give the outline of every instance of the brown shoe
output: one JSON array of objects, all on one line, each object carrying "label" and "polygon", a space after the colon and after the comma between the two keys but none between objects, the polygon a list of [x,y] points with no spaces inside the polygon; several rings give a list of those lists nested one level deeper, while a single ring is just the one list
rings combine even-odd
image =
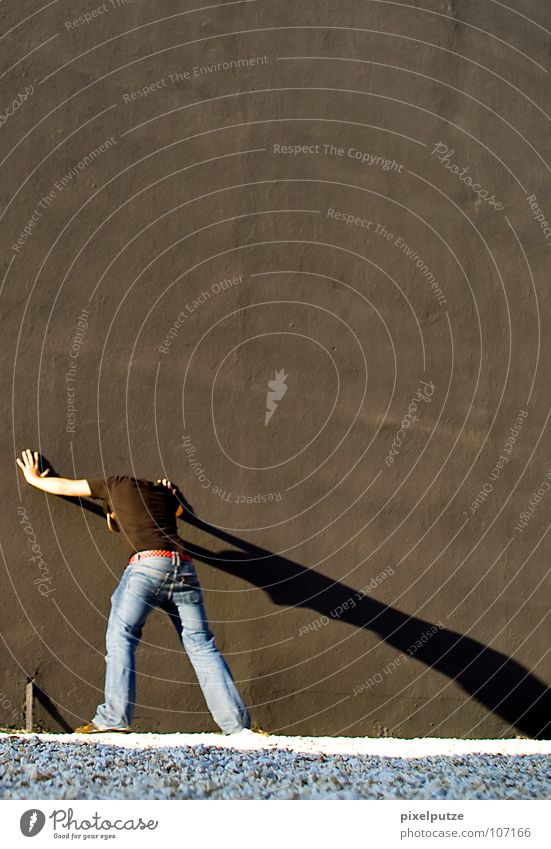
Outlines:
[{"label": "brown shoe", "polygon": [[107,729],[99,728],[92,721],[84,725],[75,729],[73,733],[78,734],[88,734],[111,733],[129,733],[131,728],[123,729]]},{"label": "brown shoe", "polygon": [[252,726],[251,724],[251,731],[262,736],[268,737],[271,736],[270,733],[263,729],[258,725],[257,724],[253,724]]}]

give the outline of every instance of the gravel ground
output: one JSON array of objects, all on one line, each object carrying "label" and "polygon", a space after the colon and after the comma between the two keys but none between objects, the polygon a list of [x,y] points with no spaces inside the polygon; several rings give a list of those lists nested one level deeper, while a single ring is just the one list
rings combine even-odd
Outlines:
[{"label": "gravel ground", "polygon": [[551,741],[511,740],[478,740],[339,738],[274,737],[242,742],[217,734],[132,734],[82,738],[73,734],[5,734],[0,734],[0,799],[469,799],[551,799]]}]

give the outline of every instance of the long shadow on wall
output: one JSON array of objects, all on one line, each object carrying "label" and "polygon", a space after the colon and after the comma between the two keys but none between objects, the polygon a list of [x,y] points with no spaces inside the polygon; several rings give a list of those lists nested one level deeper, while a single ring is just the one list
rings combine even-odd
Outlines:
[{"label": "long shadow on wall", "polygon": [[[239,577],[264,590],[275,605],[310,609],[330,619],[335,617],[338,609],[338,621],[376,633],[388,644],[405,653],[425,637],[425,641],[414,649],[413,659],[445,674],[490,711],[502,718],[525,735],[534,738],[545,738],[551,730],[551,690],[528,670],[512,658],[469,637],[445,628],[435,628],[432,623],[379,602],[370,595],[359,599],[354,589],[296,563],[206,524],[193,514],[186,513],[186,522],[239,549],[214,552],[189,544],[188,551],[197,559],[225,572]],[[356,606],[341,611],[340,607],[349,598],[354,599]]]},{"label": "long shadow on wall", "polygon": [[[221,540],[239,550],[229,549],[214,553],[196,545],[187,545],[188,550],[195,558],[264,590],[275,605],[310,609],[331,619],[339,609],[338,621],[376,633],[389,645],[406,654],[415,645],[413,659],[437,670],[456,682],[475,699],[526,736],[537,739],[546,739],[551,732],[551,690],[527,669],[510,657],[469,637],[445,628],[437,628],[429,621],[408,614],[374,599],[371,595],[358,599],[356,590],[297,563],[218,529],[198,518],[186,501],[185,522]],[[90,500],[66,498],[87,510],[103,516],[102,510]],[[355,606],[341,612],[340,607],[349,598],[354,598]],[[416,646],[429,631],[429,639]]]}]

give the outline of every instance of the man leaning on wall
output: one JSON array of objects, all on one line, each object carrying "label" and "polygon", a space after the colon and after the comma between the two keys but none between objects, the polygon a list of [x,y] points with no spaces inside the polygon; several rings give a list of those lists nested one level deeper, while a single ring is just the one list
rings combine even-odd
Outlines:
[{"label": "man leaning on wall", "polygon": [[208,623],[202,592],[193,561],[177,531],[177,519],[183,512],[182,498],[177,487],[165,478],[152,481],[121,475],[76,480],[52,475],[50,468],[40,473],[38,453],[26,449],[16,461],[28,484],[54,495],[97,498],[103,501],[109,529],[118,532],[129,553],[128,564],[112,597],[106,637],[106,653],[105,702],[98,707],[93,720],[76,729],[76,733],[130,732],[135,705],[136,684],[135,655],[145,621],[155,607],[169,614],[192,664],[213,719],[224,733],[246,737],[266,734],[258,728],[251,728],[250,717],[227,664],[217,647]]}]

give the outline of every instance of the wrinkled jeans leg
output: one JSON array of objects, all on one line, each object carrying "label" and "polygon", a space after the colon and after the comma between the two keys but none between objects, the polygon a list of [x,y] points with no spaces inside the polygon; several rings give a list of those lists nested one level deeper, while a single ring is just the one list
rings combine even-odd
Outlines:
[{"label": "wrinkled jeans leg", "polygon": [[143,626],[152,607],[151,600],[158,579],[137,574],[131,575],[128,568],[111,599],[112,603],[106,637],[107,654],[106,659],[105,702],[98,707],[93,722],[100,728],[125,729],[131,725],[135,704],[136,677],[135,672],[135,651],[141,636]]},{"label": "wrinkled jeans leg", "polygon": [[181,640],[196,674],[208,707],[215,722],[227,734],[235,733],[250,726],[250,716],[226,662],[216,645],[214,637],[209,627],[200,587],[196,581],[195,585],[176,584],[166,607],[178,631]]}]

